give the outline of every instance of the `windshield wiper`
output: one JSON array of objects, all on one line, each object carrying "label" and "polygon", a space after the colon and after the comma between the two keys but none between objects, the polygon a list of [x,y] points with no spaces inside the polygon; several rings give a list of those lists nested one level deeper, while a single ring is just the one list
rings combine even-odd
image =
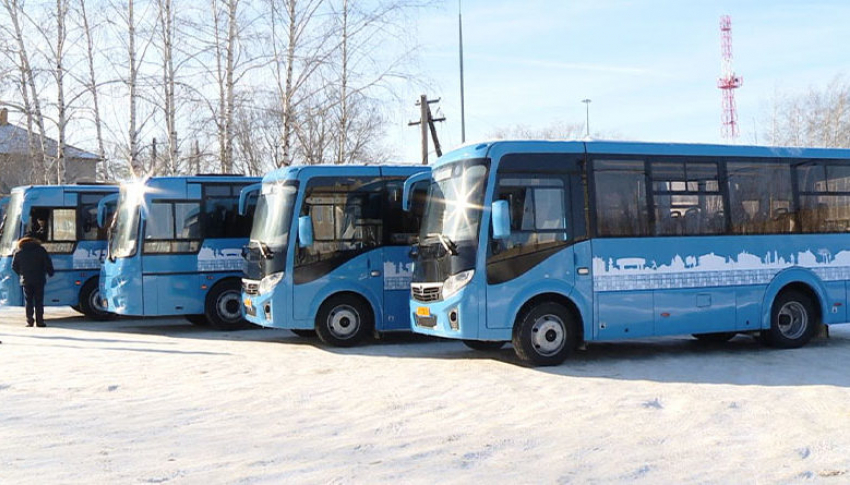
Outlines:
[{"label": "windshield wiper", "polygon": [[275,252],[271,250],[267,244],[261,241],[257,240],[251,240],[250,243],[256,243],[261,253],[261,256],[265,259],[272,259],[273,256]]},{"label": "windshield wiper", "polygon": [[441,233],[431,233],[426,236],[427,238],[434,237],[441,243],[448,253],[452,255],[458,255],[457,246],[448,236]]}]

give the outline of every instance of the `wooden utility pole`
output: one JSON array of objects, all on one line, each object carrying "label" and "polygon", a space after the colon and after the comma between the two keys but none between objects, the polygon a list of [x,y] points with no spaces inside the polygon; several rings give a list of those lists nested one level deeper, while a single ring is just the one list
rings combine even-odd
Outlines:
[{"label": "wooden utility pole", "polygon": [[446,117],[433,118],[430,108],[430,104],[438,103],[441,99],[432,100],[428,100],[426,95],[422,94],[416,104],[420,107],[420,120],[408,122],[408,126],[420,125],[422,152],[422,165],[428,165],[428,137],[429,129],[435,147],[435,151],[438,157],[443,155],[436,131],[435,122],[440,122],[445,121]]}]

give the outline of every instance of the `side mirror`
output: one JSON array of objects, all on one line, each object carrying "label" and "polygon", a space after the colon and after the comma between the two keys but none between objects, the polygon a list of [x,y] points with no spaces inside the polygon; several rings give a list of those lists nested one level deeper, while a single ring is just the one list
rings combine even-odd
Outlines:
[{"label": "side mirror", "polygon": [[405,212],[409,212],[411,210],[412,194],[415,184],[424,180],[428,180],[431,176],[430,170],[425,170],[427,171],[420,172],[412,176],[405,180],[403,187],[402,204],[402,208]]},{"label": "side mirror", "polygon": [[412,244],[408,253],[409,258],[414,260],[418,258],[420,249],[420,245],[417,241],[416,243]]},{"label": "side mirror", "polygon": [[97,224],[99,228],[103,228],[107,222],[106,217],[109,204],[116,204],[119,196],[120,195],[116,193],[105,196],[98,202],[97,209]]},{"label": "side mirror", "polygon": [[248,202],[249,198],[260,191],[262,187],[262,183],[258,183],[256,184],[249,185],[241,189],[238,204],[238,213],[241,217],[247,215],[247,210]]},{"label": "side mirror", "polygon": [[298,231],[299,247],[308,247],[314,244],[312,220],[310,216],[300,216],[298,220]]},{"label": "side mirror", "polygon": [[507,239],[510,235],[510,215],[508,202],[504,200],[500,200],[492,203],[491,209],[491,213],[493,233],[493,238],[498,240]]}]

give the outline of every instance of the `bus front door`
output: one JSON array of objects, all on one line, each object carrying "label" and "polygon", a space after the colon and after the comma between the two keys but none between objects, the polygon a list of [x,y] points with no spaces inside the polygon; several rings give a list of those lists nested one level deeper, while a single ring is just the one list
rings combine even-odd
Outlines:
[{"label": "bus front door", "polygon": [[410,285],[412,277],[412,262],[409,254],[411,249],[406,246],[386,246],[382,248],[383,254],[382,266],[383,296],[383,330],[401,330],[410,328],[409,315],[409,305]]}]

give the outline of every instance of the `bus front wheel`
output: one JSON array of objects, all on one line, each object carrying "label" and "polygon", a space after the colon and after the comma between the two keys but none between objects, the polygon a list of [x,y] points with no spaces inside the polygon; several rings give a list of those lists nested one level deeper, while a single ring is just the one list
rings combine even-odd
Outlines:
[{"label": "bus front wheel", "polygon": [[578,333],[574,319],[570,311],[561,304],[554,302],[544,302],[534,306],[521,317],[514,328],[512,342],[516,355],[523,361],[533,365],[546,366],[557,365],[563,362],[575,348],[578,342]]},{"label": "bus front wheel", "polygon": [[211,327],[217,330],[234,330],[246,328],[248,325],[242,314],[241,301],[241,285],[235,280],[231,281],[224,281],[214,286],[209,292],[206,298],[204,316]]},{"label": "bus front wheel", "polygon": [[321,306],[317,314],[315,323],[317,336],[325,344],[342,347],[349,347],[355,345],[371,332],[374,318],[372,311],[368,304],[358,297],[347,294],[339,294],[327,299]]},{"label": "bus front wheel", "polygon": [[92,319],[100,321],[104,321],[109,320],[112,316],[103,305],[99,290],[99,283],[96,278],[88,281],[84,284],[80,291],[78,308],[80,312]]},{"label": "bus front wheel", "polygon": [[811,298],[804,293],[794,290],[786,290],[778,295],[771,308],[771,324],[770,328],[761,332],[761,338],[768,346],[780,348],[799,348],[809,342],[816,332],[818,324],[815,306]]}]

